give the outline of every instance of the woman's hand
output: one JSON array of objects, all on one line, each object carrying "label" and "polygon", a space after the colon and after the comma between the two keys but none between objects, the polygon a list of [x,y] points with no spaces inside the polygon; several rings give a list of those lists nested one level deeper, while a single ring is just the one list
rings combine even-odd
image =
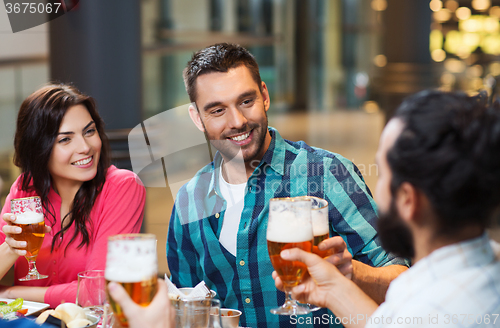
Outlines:
[{"label": "woman's hand", "polygon": [[[15,223],[16,217],[13,213],[5,213],[2,218],[7,224],[2,227],[2,231],[6,236],[5,242],[9,247],[12,252],[19,256],[26,256],[26,251],[25,249],[27,245],[27,241],[18,241],[13,238],[22,232],[21,228],[12,224]],[[45,233],[49,233],[51,230],[50,226],[45,226]]]},{"label": "woman's hand", "polygon": [[11,251],[19,256],[26,256],[26,250],[24,249],[27,245],[27,241],[19,241],[15,240],[13,236],[22,233],[22,228],[13,225],[16,219],[15,215],[10,213],[5,213],[2,218],[7,224],[2,227],[2,231],[6,236],[5,242],[9,247]]}]

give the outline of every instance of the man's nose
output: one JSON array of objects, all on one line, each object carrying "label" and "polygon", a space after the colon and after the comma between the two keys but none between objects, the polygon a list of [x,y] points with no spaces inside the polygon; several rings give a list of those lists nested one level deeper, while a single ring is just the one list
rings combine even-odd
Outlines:
[{"label": "man's nose", "polygon": [[247,120],[241,110],[237,108],[232,107],[229,109],[230,113],[230,117],[229,121],[231,128],[240,128],[246,125],[247,124]]}]

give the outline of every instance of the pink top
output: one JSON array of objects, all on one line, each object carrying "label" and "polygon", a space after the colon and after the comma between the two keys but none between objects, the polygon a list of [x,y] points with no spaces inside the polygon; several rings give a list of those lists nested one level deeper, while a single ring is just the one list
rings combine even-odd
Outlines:
[{"label": "pink top", "polygon": [[[64,236],[63,241],[60,247],[55,247],[54,252],[50,252],[51,245],[55,234],[61,230],[61,219],[60,215],[61,197],[51,188],[48,197],[55,210],[56,222],[50,233],[46,234],[36,262],[38,270],[41,274],[49,275],[49,278],[27,282],[22,282],[17,279],[26,275],[28,271],[27,259],[20,257],[15,264],[15,285],[50,287],[45,294],[44,301],[54,308],[63,302],[75,302],[77,289],[77,274],[82,271],[96,269],[105,269],[108,236],[118,234],[139,232],[143,219],[145,200],[145,188],[135,173],[112,166],[108,169],[105,184],[95,203],[90,215],[93,229],[88,224],[90,239],[89,247],[77,248],[82,238],[78,236],[65,253],[65,249],[74,232],[74,226],[71,226]],[[32,196],[36,192],[27,192],[19,190],[20,177],[17,178],[11,189],[1,213],[10,213],[10,200],[14,198],[20,198]],[[5,241],[5,234],[1,231],[1,227],[7,223],[0,218],[0,244]],[[51,225],[46,216],[46,224]]]}]

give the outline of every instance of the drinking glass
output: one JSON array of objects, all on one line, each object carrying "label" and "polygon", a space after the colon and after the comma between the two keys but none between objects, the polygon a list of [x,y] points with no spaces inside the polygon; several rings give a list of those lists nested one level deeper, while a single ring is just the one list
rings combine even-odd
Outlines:
[{"label": "drinking glass", "polygon": [[[333,254],[333,249],[319,250],[318,245],[324,240],[329,238],[329,231],[328,208],[328,201],[319,197],[309,196],[298,197],[298,198],[309,199],[311,202],[311,216],[313,231],[313,236],[314,236],[312,252],[323,258],[325,258]],[[305,306],[309,307],[311,311],[316,311],[321,308],[317,306],[306,302]]]},{"label": "drinking glass", "polygon": [[194,299],[178,300],[171,301],[175,310],[175,327],[184,328],[222,328],[220,313],[221,306],[219,301],[221,300],[209,298],[198,298]]},{"label": "drinking glass", "polygon": [[308,252],[312,252],[313,233],[311,219],[311,202],[309,199],[297,198],[275,198],[270,200],[267,233],[267,242],[271,263],[281,279],[286,296],[285,303],[280,307],[271,310],[271,313],[283,315],[297,315],[311,313],[310,309],[306,306],[299,304],[291,298],[291,289],[300,283],[304,275],[307,271],[307,266],[303,263],[299,261],[288,261],[281,258],[280,254],[282,250],[292,248],[299,248]]},{"label": "drinking glass", "polygon": [[[112,281],[121,284],[130,296],[134,302],[142,306],[148,306],[157,292],[157,265],[156,236],[153,234],[123,234],[108,237],[108,247],[105,274],[105,278],[107,283]],[[115,315],[116,320],[122,327],[128,327],[128,321],[122,311],[121,307],[107,293],[109,302]]]},{"label": "drinking glass", "polygon": [[78,283],[76,300],[76,304],[83,308],[86,313],[89,313],[100,318],[98,327],[112,327],[112,318],[111,311],[109,308],[109,304],[106,299],[106,284],[104,270],[88,270],[78,273]]},{"label": "drinking glass", "polygon": [[20,198],[11,200],[11,213],[16,215],[16,220],[11,225],[18,226],[23,230],[20,234],[13,234],[12,237],[18,241],[25,241],[27,242],[25,259],[27,259],[29,267],[29,272],[25,277],[18,280],[23,281],[28,281],[48,278],[48,276],[39,273],[36,266],[36,259],[41,248],[45,234],[45,228],[43,211],[40,196],[34,196],[32,197]]},{"label": "drinking glass", "polygon": [[311,203],[311,216],[313,231],[314,238],[313,243],[313,247],[312,252],[323,258],[325,258],[333,254],[333,249],[322,250],[324,251],[319,250],[318,245],[324,240],[329,239],[329,231],[328,208],[328,202],[324,199],[318,197],[310,196],[303,196],[307,199],[310,199]]}]

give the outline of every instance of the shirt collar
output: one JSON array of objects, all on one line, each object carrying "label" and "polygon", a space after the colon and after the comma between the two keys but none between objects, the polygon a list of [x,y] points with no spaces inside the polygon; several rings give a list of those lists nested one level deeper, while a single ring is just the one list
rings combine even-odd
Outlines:
[{"label": "shirt collar", "polygon": [[271,142],[259,165],[268,164],[275,171],[281,175],[284,175],[284,164],[286,148],[287,144],[275,128],[271,127],[268,127],[271,137]]}]

